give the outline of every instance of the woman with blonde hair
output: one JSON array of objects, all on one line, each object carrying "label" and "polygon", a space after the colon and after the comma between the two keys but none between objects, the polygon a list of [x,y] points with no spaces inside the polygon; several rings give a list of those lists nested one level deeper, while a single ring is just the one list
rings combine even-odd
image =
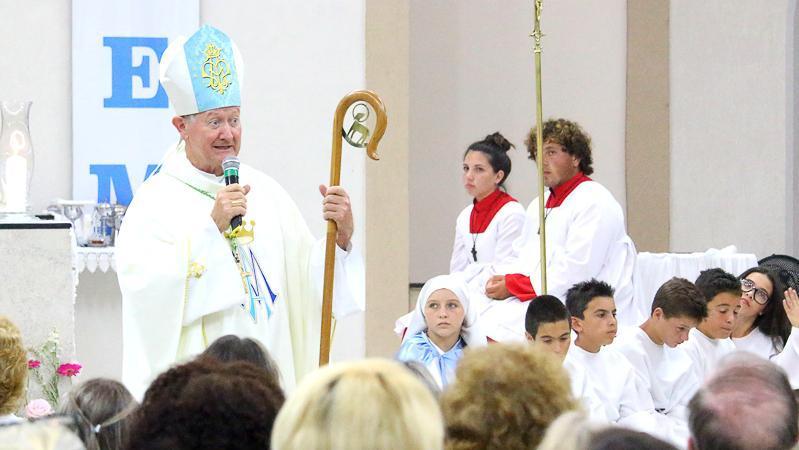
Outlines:
[{"label": "woman with blonde hair", "polygon": [[377,448],[382,449],[434,450],[442,448],[444,431],[440,409],[429,389],[412,374],[398,363],[380,359],[367,359],[358,361],[335,364],[322,368],[306,377],[289,397],[277,417],[272,435],[271,448],[280,450],[305,449],[352,450]]},{"label": "woman with blonde hair", "polygon": [[540,442],[548,426],[562,413],[578,407],[572,396],[569,379],[560,362],[549,354],[523,344],[494,344],[467,352],[461,360],[457,370],[457,381],[442,395],[442,406],[447,432],[446,448],[462,450],[521,448],[535,448]]},{"label": "woman with blonde hair", "polygon": [[24,420],[13,414],[21,407],[24,395],[27,377],[27,355],[19,329],[6,316],[0,316],[0,424],[5,424],[19,422]]}]

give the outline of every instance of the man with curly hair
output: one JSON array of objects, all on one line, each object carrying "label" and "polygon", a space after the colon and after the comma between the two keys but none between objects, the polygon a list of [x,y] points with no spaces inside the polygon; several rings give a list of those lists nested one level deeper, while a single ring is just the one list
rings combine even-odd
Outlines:
[{"label": "man with curly hair", "polygon": [[[636,253],[634,245],[626,231],[623,210],[611,193],[604,186],[588,177],[593,173],[591,139],[577,123],[564,119],[551,119],[543,124],[543,182],[549,188],[545,195],[545,223],[547,239],[547,277],[548,293],[559,298],[565,298],[566,291],[576,283],[594,278],[607,282],[615,288],[621,324],[637,325],[640,319],[631,307],[633,294],[632,277]],[[522,234],[513,245],[520,251],[517,262],[504,267],[495,267],[496,275],[489,278],[485,285],[486,296],[498,300],[515,297],[524,302],[536,297],[542,292],[540,275],[539,201],[536,197],[527,209],[527,221]],[[536,158],[536,130],[532,129],[526,143],[531,160]]]}]

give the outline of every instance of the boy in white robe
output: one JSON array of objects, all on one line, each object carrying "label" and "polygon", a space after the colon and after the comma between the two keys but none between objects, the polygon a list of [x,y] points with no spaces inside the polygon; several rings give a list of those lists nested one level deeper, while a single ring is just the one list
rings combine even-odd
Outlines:
[{"label": "boy in white robe", "polygon": [[605,413],[608,420],[616,424],[652,433],[656,430],[655,412],[651,397],[639,381],[634,369],[623,355],[612,349],[605,347],[613,342],[617,331],[616,311],[613,288],[604,282],[594,279],[575,285],[567,291],[566,305],[570,315],[571,325],[576,335],[574,342],[569,348],[564,364],[582,367],[596,386],[596,391],[605,407]]},{"label": "boy in white robe", "polygon": [[598,422],[608,422],[605,409],[596,391],[596,387],[584,369],[572,361],[564,361],[571,343],[571,332],[570,317],[563,302],[553,295],[541,295],[529,303],[525,319],[525,333],[527,340],[531,342],[534,347],[542,351],[550,353],[563,362],[564,368],[569,374],[573,396],[582,403],[584,409],[592,420]]},{"label": "boy in white robe", "polygon": [[657,413],[658,436],[678,445],[685,445],[689,435],[687,423],[688,415],[687,405],[700,384],[691,359],[686,352],[677,346],[688,339],[689,330],[697,326],[707,315],[707,303],[703,294],[689,280],[674,277],[663,284],[655,294],[650,318],[638,327],[626,329],[619,336],[611,347],[623,354],[632,365],[637,376],[648,393]]},{"label": "boy in white robe", "polygon": [[701,321],[697,327],[690,330],[688,340],[678,346],[686,352],[691,359],[695,370],[700,382],[704,381],[715,369],[720,359],[726,355],[735,351],[735,345],[730,338],[737,313],[740,308],[741,283],[735,276],[719,268],[713,268],[701,272],[695,283],[696,287],[702,292],[707,300],[708,316]]}]

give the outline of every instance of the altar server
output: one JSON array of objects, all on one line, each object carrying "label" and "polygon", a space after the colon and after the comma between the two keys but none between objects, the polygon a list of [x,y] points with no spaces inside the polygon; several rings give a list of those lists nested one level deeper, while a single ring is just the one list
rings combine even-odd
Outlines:
[{"label": "altar server", "polygon": [[[221,31],[205,25],[189,38],[174,39],[160,61],[160,78],[177,115],[171,120],[181,140],[167,152],[159,169],[139,188],[126,214],[117,245],[118,276],[123,298],[123,381],[139,399],[150,380],[172,364],[202,352],[217,337],[232,334],[262,342],[277,362],[285,389],[290,391],[296,380],[317,366],[324,242],[313,237],[295,203],[276,181],[257,170],[242,164],[237,177],[245,184],[226,184],[223,178],[222,160],[239,154],[242,125],[240,114],[243,61],[234,43]],[[363,308],[363,267],[359,256],[350,254],[353,222],[348,195],[343,188],[319,186],[324,199],[322,219],[333,219],[338,226],[334,301],[333,312],[339,317]],[[239,215],[244,217],[244,229],[231,230],[231,220]]]},{"label": "altar server", "polygon": [[[635,248],[625,229],[623,210],[611,193],[604,186],[588,177],[593,174],[591,140],[578,123],[563,119],[553,119],[544,123],[543,130],[543,180],[548,189],[545,195],[546,256],[548,293],[562,299],[573,284],[593,278],[609,283],[616,288],[616,295],[622,324],[639,324],[638,317],[632,305],[632,277],[636,254]],[[520,255],[513,264],[495,266],[495,274],[485,282],[485,292],[490,298],[503,299],[513,296],[521,300],[528,300],[541,294],[539,201],[536,197],[527,208],[527,219],[521,236],[513,245]],[[536,158],[535,128],[526,141],[531,160]]]},{"label": "altar server", "polygon": [[582,366],[575,365],[573,361],[564,361],[571,343],[571,327],[569,314],[562,301],[556,297],[548,295],[543,295],[538,297],[528,305],[525,321],[526,336],[535,348],[554,355],[559,361],[563,362],[564,368],[569,375],[573,396],[581,402],[584,409],[593,421],[600,422],[607,422],[605,408],[596,391],[596,385],[588,376]]},{"label": "altar server", "polygon": [[701,321],[697,327],[690,330],[688,340],[678,346],[686,352],[691,359],[695,370],[700,382],[704,381],[715,369],[720,359],[726,355],[735,351],[735,346],[730,338],[737,314],[740,308],[741,292],[741,283],[736,277],[719,268],[713,268],[701,272],[695,283],[696,287],[702,292],[707,300],[708,316]]},{"label": "altar server", "polygon": [[565,364],[583,367],[591,380],[596,383],[596,391],[605,407],[605,413],[608,420],[617,424],[648,432],[654,432],[656,428],[655,412],[651,397],[636,375],[634,368],[623,355],[612,349],[605,347],[613,342],[617,331],[616,310],[612,287],[604,282],[593,279],[575,285],[567,291],[566,303],[576,337],[567,354]]},{"label": "altar server", "polygon": [[690,357],[678,345],[686,341],[690,330],[698,325],[707,315],[707,303],[703,294],[688,280],[675,277],[664,283],[655,294],[650,318],[638,327],[634,327],[623,330],[610,347],[624,355],[634,368],[638,378],[642,383],[657,413],[658,435],[680,446],[685,445],[689,435],[687,422],[689,401],[701,384]]},{"label": "altar server", "polygon": [[504,184],[511,172],[511,160],[506,153],[514,146],[497,131],[484,139],[471,144],[465,152],[463,160],[463,183],[466,190],[474,200],[457,216],[454,242],[450,265],[450,273],[463,272],[467,281],[479,275],[482,270],[492,264],[501,264],[511,262],[517,254],[513,251],[513,243],[521,234],[525,219],[525,211],[521,204],[504,190]]},{"label": "altar server", "polygon": [[441,390],[454,380],[455,370],[466,346],[480,346],[486,344],[486,339],[479,329],[476,312],[470,305],[467,289],[461,276],[455,274],[434,277],[425,284],[420,292],[415,309],[411,313],[408,327],[404,332],[403,340],[396,357],[399,361],[415,361],[423,363]]}]

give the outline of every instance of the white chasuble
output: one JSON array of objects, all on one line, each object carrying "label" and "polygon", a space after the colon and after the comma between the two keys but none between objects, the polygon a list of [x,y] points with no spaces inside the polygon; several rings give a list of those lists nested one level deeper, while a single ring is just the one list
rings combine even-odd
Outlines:
[{"label": "white chasuble", "polygon": [[[240,168],[240,182],[251,186],[245,223],[255,221],[253,241],[236,249],[247,275],[243,278],[229,241],[219,231],[210,216],[216,194],[224,185],[222,178],[199,171],[188,162],[182,141],[168,153],[160,170],[139,188],[126,214],[117,245],[118,276],[123,297],[123,381],[136,397],[141,398],[150,381],[173,364],[183,362],[200,353],[217,338],[229,334],[254,338],[263,343],[279,367],[283,387],[290,392],[297,380],[317,366],[320,324],[324,242],[314,239],[294,202],[273,179],[245,165]],[[363,265],[359,255],[347,253],[337,247],[333,313],[338,317],[363,309]]]}]

